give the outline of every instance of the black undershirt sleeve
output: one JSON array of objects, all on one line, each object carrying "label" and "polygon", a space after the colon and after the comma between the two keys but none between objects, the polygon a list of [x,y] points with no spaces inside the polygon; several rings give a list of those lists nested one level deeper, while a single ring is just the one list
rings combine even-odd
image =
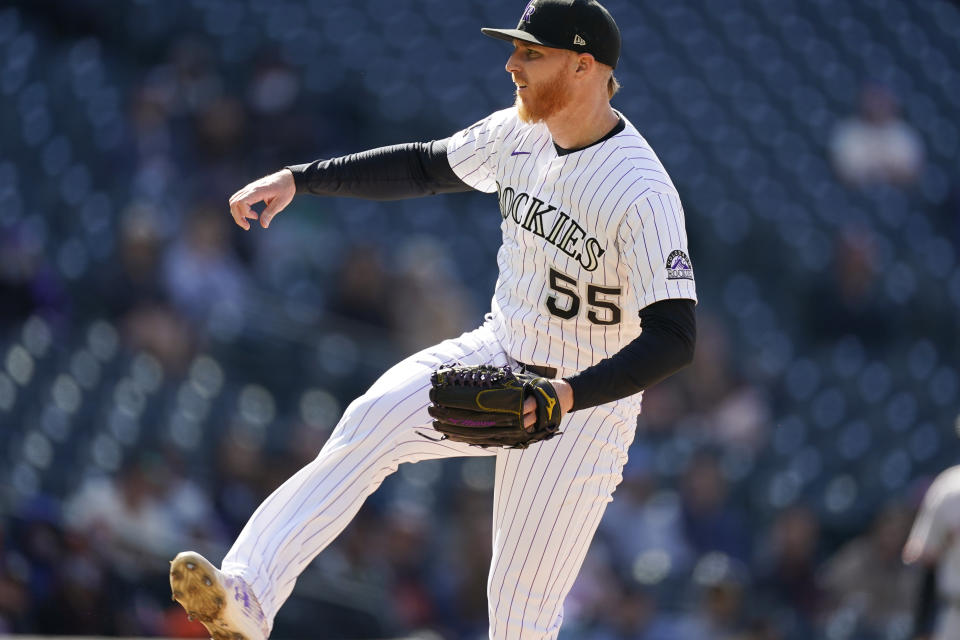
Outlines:
[{"label": "black undershirt sleeve", "polygon": [[285,167],[293,173],[297,194],[354,197],[375,200],[396,200],[445,193],[464,192],[473,190],[457,176],[450,166],[447,157],[448,138],[442,140],[402,144],[379,148],[336,158]]},{"label": "black undershirt sleeve", "polygon": [[610,356],[574,375],[564,378],[572,386],[574,398],[573,410],[589,408],[635,394],[666,378],[692,362],[696,337],[694,301],[686,299],[669,299],[656,302],[639,311],[642,331],[639,336],[614,355]]}]

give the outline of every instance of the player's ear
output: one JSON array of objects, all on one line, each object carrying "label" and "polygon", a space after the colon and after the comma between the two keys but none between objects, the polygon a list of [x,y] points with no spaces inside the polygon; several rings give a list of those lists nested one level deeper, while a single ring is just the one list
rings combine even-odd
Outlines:
[{"label": "player's ear", "polygon": [[586,73],[592,68],[595,63],[594,57],[590,54],[583,53],[578,55],[576,60],[577,64],[575,71],[577,73]]}]

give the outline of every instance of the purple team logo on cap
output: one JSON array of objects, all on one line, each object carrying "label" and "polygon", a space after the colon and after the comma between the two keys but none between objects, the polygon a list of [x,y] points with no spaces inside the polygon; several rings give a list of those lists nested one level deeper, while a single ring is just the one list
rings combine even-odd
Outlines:
[{"label": "purple team logo on cap", "polygon": [[535,12],[536,8],[535,4],[536,0],[530,0],[527,5],[521,18],[521,21],[524,22],[529,23],[532,15]]}]

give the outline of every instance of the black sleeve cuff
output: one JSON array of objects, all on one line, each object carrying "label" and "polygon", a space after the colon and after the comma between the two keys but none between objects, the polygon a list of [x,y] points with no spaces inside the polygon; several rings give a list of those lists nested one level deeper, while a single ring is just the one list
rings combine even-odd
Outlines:
[{"label": "black sleeve cuff", "polygon": [[313,163],[305,163],[303,164],[291,165],[283,167],[292,172],[294,179],[297,195],[307,193],[307,180],[305,175],[307,170],[311,165]]},{"label": "black sleeve cuff", "polygon": [[574,375],[564,378],[572,387],[574,396],[573,410],[583,409],[614,401],[637,393],[668,377],[692,362],[696,337],[694,301],[685,299],[670,299],[656,302],[640,311],[642,333],[617,353]]}]

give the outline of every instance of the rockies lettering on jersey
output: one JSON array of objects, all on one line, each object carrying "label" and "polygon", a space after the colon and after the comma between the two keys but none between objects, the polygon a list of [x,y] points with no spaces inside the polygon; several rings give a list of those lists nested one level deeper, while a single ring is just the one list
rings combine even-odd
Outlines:
[{"label": "rockies lettering on jersey", "polygon": [[[557,247],[569,256],[578,261],[585,270],[594,271],[598,265],[598,259],[605,251],[597,238],[591,236],[576,222],[571,220],[569,215],[552,205],[548,205],[539,199],[526,193],[516,193],[512,187],[502,188],[497,184],[502,219],[512,221]],[[543,218],[547,213],[549,222],[545,224]],[[546,228],[550,228],[549,233],[545,233]]]}]

